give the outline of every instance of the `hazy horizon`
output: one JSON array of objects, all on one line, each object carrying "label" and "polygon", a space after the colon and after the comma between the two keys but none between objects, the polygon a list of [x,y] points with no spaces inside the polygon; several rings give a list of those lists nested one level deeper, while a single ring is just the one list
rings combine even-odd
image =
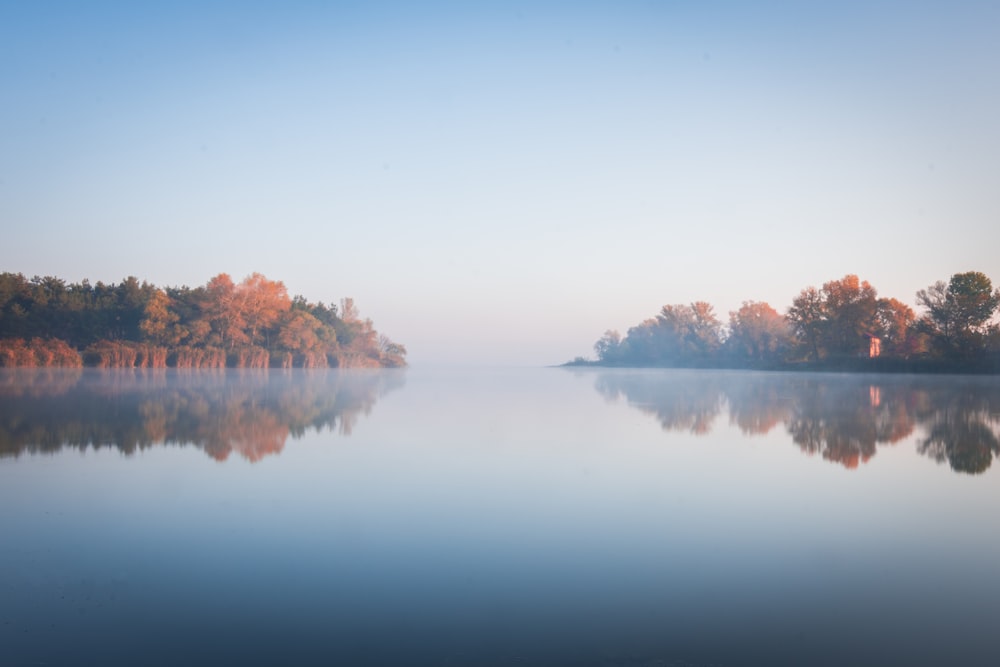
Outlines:
[{"label": "hazy horizon", "polygon": [[627,330],[667,304],[708,301],[722,320],[744,300],[766,301],[783,313],[801,289],[855,273],[885,295],[915,306],[915,292],[961,271],[980,271],[1000,282],[1000,257],[995,253],[1000,101],[1000,8],[989,3],[849,3],[819,8],[781,5],[616,3],[360,4],[179,3],[153,8],[114,2],[91,6],[55,2],[0,6],[0,75],[8,102],[0,108],[0,217],[4,233],[0,270],[111,283],[133,275],[161,286],[200,285],[222,271],[238,280],[255,271],[284,282],[290,293],[331,304],[350,296],[381,332],[406,345],[412,365],[549,365],[586,355],[605,329]]}]

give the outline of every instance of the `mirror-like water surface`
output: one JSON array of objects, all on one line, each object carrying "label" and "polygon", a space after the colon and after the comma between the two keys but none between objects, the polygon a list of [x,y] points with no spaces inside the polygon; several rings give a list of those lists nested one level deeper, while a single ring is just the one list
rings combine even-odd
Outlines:
[{"label": "mirror-like water surface", "polygon": [[304,372],[131,373],[5,371],[0,379],[0,664],[337,664],[532,665],[997,664],[993,629],[1000,614],[1000,539],[993,527],[1000,502],[995,458],[1000,452],[1000,382],[995,378],[813,375],[675,371],[520,370],[430,371]]}]

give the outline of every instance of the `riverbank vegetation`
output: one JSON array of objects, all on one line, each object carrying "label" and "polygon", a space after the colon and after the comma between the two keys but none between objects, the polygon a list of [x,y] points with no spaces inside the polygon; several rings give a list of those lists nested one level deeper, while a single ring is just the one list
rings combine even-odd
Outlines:
[{"label": "riverbank vegetation", "polygon": [[707,302],[663,306],[658,314],[630,328],[624,337],[610,329],[595,343],[596,361],[579,358],[568,364],[634,367],[691,367],[942,372],[1000,372],[1000,325],[997,321],[1000,292],[982,272],[954,274],[948,282],[940,281],[915,294],[920,313],[895,298],[879,297],[875,287],[852,274],[824,283],[821,288],[809,287],[802,290],[783,314],[765,302],[746,301],[723,322]]},{"label": "riverbank vegetation", "polygon": [[312,367],[405,367],[406,348],[378,332],[370,319],[362,319],[352,299],[342,299],[340,306],[309,302],[302,296],[289,297],[285,284],[255,273],[237,283],[223,272],[199,287],[159,287],[130,276],[118,284],[67,283],[56,277],[25,278],[22,274],[4,273],[0,275],[0,366],[57,366],[221,368]]}]

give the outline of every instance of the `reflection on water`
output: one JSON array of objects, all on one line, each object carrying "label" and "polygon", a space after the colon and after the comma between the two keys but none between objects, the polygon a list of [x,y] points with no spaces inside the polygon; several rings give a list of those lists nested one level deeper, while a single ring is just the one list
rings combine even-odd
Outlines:
[{"label": "reflection on water", "polygon": [[404,383],[402,372],[374,373],[327,370],[282,370],[177,371],[170,369],[147,371],[103,371],[91,369],[0,369],[0,456],[15,456],[25,452],[52,452],[67,447],[79,449],[113,447],[127,454],[159,444],[194,445],[221,462],[234,452],[251,462],[281,452],[289,436],[300,437],[308,430],[334,430],[349,436],[359,416],[370,412],[380,396]]},{"label": "reflection on water", "polygon": [[623,371],[602,373],[596,379],[595,388],[610,401],[622,397],[632,406],[655,417],[665,430],[708,435],[719,416],[728,411],[729,421],[747,436],[766,434],[782,423],[795,444],[806,452],[853,469],[870,460],[876,453],[877,446],[895,444],[914,435],[920,452],[940,462],[946,462],[957,472],[980,473],[989,468],[994,457],[1000,455],[1000,384],[993,378],[963,377],[863,376],[815,374],[726,373],[687,371]]},{"label": "reflection on water", "polygon": [[[127,454],[159,444],[194,445],[221,462],[234,452],[250,462],[281,452],[289,437],[300,437],[308,430],[334,430],[348,436],[360,415],[369,413],[380,396],[404,384],[404,374],[331,371],[100,371],[92,369],[0,369],[0,456],[56,451],[66,447],[79,449],[113,447]],[[594,386],[609,402],[623,399],[631,406],[655,417],[664,430],[707,436],[723,414],[747,437],[768,434],[781,425],[801,451],[853,469],[870,460],[880,447],[913,438],[919,452],[962,473],[982,473],[1000,453],[1000,384],[994,378],[666,371],[621,371],[598,373]]]},{"label": "reflection on water", "polygon": [[995,390],[991,393],[976,391],[966,386],[959,390],[926,396],[927,402],[920,406],[926,433],[921,439],[918,447],[920,452],[929,456],[940,462],[947,460],[954,470],[969,473],[979,473],[989,468],[994,457],[1000,455],[1000,443],[997,426],[1000,421],[1000,401]]},{"label": "reflection on water", "polygon": [[[951,474],[984,470],[997,454],[998,392],[995,379],[671,371],[512,369],[410,369],[391,400],[379,398],[402,382],[398,371],[109,372],[87,371],[0,374],[0,499],[0,665],[410,665],[504,667],[643,665],[819,665],[997,665],[994,625],[1000,614],[1000,537],[993,529],[1000,490],[990,477]],[[214,465],[202,452],[159,443],[190,444],[235,464],[274,453],[299,434],[304,439],[261,465]],[[861,474],[845,474],[822,459],[858,467],[878,454]],[[142,457],[118,455],[152,446]]]}]

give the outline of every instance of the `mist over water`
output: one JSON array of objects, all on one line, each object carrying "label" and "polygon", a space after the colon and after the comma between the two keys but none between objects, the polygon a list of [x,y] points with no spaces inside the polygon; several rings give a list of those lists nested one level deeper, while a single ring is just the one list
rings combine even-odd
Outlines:
[{"label": "mist over water", "polygon": [[993,664],[992,625],[999,612],[1000,585],[993,573],[1000,546],[992,527],[999,502],[994,465],[1000,421],[1000,385],[991,378],[582,370],[411,371],[401,372],[64,372],[0,374],[0,641],[9,664],[325,664],[534,665]]}]

